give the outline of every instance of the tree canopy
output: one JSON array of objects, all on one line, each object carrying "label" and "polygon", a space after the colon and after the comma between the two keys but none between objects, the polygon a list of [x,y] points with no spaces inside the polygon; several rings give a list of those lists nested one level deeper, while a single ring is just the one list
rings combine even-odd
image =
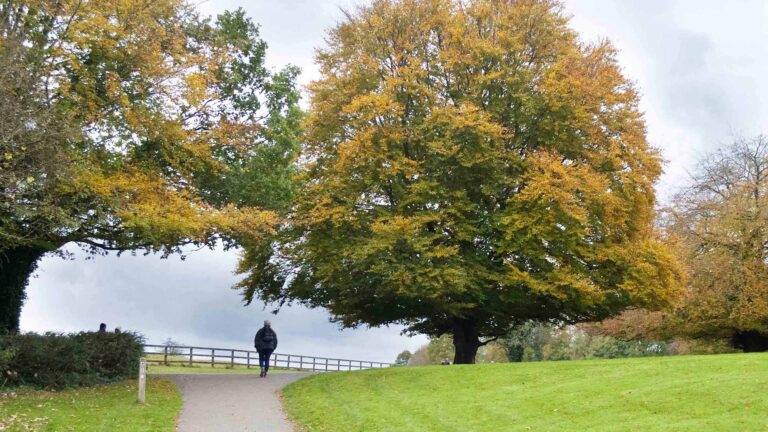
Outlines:
[{"label": "tree canopy", "polygon": [[479,346],[529,320],[571,323],[610,317],[633,305],[655,309],[669,304],[679,291],[682,274],[678,262],[654,231],[654,183],[661,172],[659,155],[647,142],[636,90],[622,75],[610,43],[584,44],[572,30],[559,2],[547,0],[499,1],[405,0],[374,0],[371,4],[346,13],[346,19],[328,32],[327,45],[316,54],[322,76],[310,86],[311,106],[302,158],[302,187],[284,224],[276,235],[263,243],[249,245],[240,269],[246,275],[240,285],[247,301],[298,302],[327,308],[343,326],[405,324],[410,331],[434,336],[453,334],[456,363],[472,363]]},{"label": "tree canopy", "polygon": [[255,241],[272,232],[279,219],[275,211],[283,208],[291,201],[293,165],[298,148],[301,118],[295,80],[299,70],[289,67],[273,73],[264,66],[266,44],[258,37],[258,28],[240,10],[219,15],[214,21],[198,16],[193,6],[181,0],[136,1],[132,0],[9,0],[0,3],[0,114],[9,121],[0,126],[0,305],[0,329],[16,329],[26,281],[40,256],[73,241],[93,252],[141,249],[174,254],[184,244],[212,245],[221,240],[228,246]]}]

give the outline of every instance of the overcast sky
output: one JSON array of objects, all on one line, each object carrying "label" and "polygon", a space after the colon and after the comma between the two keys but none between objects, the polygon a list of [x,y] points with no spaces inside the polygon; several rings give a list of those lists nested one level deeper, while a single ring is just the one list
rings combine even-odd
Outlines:
[{"label": "overcast sky", "polygon": [[[694,0],[567,0],[565,9],[573,16],[572,25],[588,42],[608,37],[620,51],[619,61],[628,77],[640,87],[650,143],[663,151],[666,172],[657,186],[659,197],[666,201],[687,179],[687,173],[699,157],[740,134],[749,136],[768,130],[768,3],[761,0],[731,2]],[[28,331],[97,329],[99,322],[143,332],[151,342],[159,343],[169,337],[186,344],[241,348],[250,348],[253,333],[270,312],[261,305],[243,306],[238,293],[229,288],[238,280],[233,273],[238,253],[206,250],[193,253],[185,262],[175,257],[164,260],[156,256],[107,256],[86,260],[84,254],[73,249],[77,259],[44,258],[28,289],[28,299],[22,314],[21,327]],[[318,76],[313,61],[314,48],[323,44],[324,30],[340,18],[339,6],[348,7],[363,0],[260,0],[238,1],[228,0],[200,3],[200,9],[208,15],[240,6],[261,26],[261,35],[269,44],[268,63],[275,68],[289,63],[302,67],[304,84]],[[400,336],[400,328],[340,331],[323,311],[290,306],[271,318],[280,338],[279,352],[391,362],[402,349],[416,349],[426,338]]]}]

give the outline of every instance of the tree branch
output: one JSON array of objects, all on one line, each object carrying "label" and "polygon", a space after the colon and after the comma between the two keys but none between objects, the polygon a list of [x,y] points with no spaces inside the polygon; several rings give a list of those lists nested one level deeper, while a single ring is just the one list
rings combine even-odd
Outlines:
[{"label": "tree branch", "polygon": [[500,337],[501,336],[496,336],[482,342],[481,341],[479,346],[484,346],[499,339]]}]

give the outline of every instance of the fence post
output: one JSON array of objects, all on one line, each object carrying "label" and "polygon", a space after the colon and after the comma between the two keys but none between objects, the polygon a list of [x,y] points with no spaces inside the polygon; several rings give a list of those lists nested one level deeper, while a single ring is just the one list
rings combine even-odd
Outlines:
[{"label": "fence post", "polygon": [[215,350],[213,347],[211,350],[211,367],[214,368],[215,368]]},{"label": "fence post", "polygon": [[193,365],[193,347],[190,347],[189,350],[189,366],[192,367]]},{"label": "fence post", "polygon": [[312,371],[315,372],[316,370],[316,360],[318,360],[314,357],[313,356],[312,365]]},{"label": "fence post", "polygon": [[234,368],[234,351],[235,353],[234,349],[232,350],[231,351],[231,368]]},{"label": "fence post", "polygon": [[250,358],[251,352],[249,351],[247,351],[247,369],[250,369]]},{"label": "fence post", "polygon": [[328,358],[326,358],[325,361],[325,368],[324,368],[327,373],[328,369]]},{"label": "fence post", "polygon": [[168,346],[165,346],[164,349],[164,362],[165,366],[168,366]]},{"label": "fence post", "polygon": [[291,360],[291,356],[289,353],[287,363],[287,369],[290,369]]},{"label": "fence post", "polygon": [[300,356],[300,361],[299,368],[300,370],[303,369],[304,357],[305,356]]},{"label": "fence post", "polygon": [[143,404],[145,401],[146,375],[146,369],[147,365],[146,358],[141,358],[139,366],[138,392],[138,401]]}]

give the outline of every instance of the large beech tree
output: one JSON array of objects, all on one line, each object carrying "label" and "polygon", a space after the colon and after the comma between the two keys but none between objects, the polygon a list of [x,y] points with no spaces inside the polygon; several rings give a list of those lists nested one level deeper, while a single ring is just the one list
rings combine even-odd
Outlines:
[{"label": "large beech tree", "polygon": [[264,67],[266,45],[258,36],[257,27],[240,11],[223,13],[214,22],[197,16],[194,6],[181,0],[0,0],[0,112],[3,118],[0,137],[0,330],[16,330],[26,282],[40,257],[74,241],[91,252],[137,250],[175,253],[185,244],[212,245],[221,240],[227,245],[254,242],[271,232],[279,219],[274,211],[290,202],[292,168],[298,148],[301,114],[297,106],[296,69],[289,68],[273,73]]},{"label": "large beech tree", "polygon": [[271,241],[248,249],[240,268],[246,275],[241,284],[246,300],[295,301],[327,308],[343,326],[405,324],[409,331],[432,335],[453,334],[456,363],[473,363],[478,347],[507,332],[511,326],[531,320],[570,323],[609,317],[634,304],[652,308],[666,305],[678,292],[680,273],[676,260],[654,235],[654,182],[660,174],[660,157],[647,143],[636,90],[621,74],[609,43],[583,44],[570,28],[559,2],[544,0],[374,0],[371,5],[346,14],[346,19],[328,33],[327,45],[316,54],[322,76],[311,85],[311,110],[303,156],[305,182],[287,222]]}]

